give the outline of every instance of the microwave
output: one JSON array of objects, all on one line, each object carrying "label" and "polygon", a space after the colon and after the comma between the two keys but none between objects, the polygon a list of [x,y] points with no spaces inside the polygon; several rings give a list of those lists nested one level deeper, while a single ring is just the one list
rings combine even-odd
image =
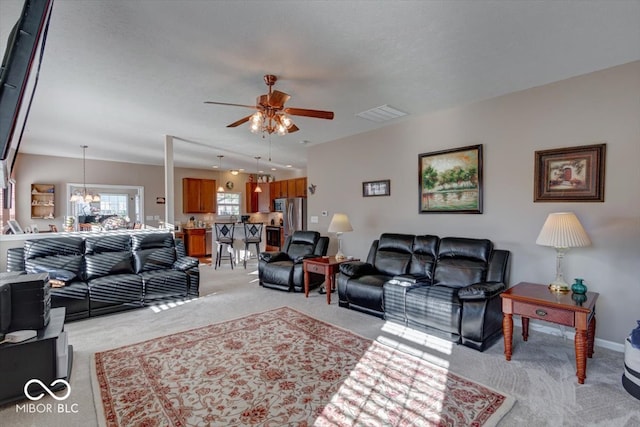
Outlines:
[{"label": "microwave", "polygon": [[283,212],[285,211],[286,199],[274,199],[273,204],[273,211],[276,212]]}]

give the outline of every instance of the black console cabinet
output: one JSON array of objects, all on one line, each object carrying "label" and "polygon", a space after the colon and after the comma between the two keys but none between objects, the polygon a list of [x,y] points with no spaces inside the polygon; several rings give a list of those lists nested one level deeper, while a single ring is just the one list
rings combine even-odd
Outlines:
[{"label": "black console cabinet", "polygon": [[[32,379],[37,379],[48,387],[56,379],[68,380],[71,374],[73,350],[72,345],[67,345],[67,339],[64,331],[65,308],[53,308],[50,312],[50,322],[45,328],[39,330],[36,338],[19,343],[5,343],[0,345],[0,366],[2,370],[2,378],[0,382],[0,405],[26,398],[24,391],[25,384]],[[43,391],[36,383],[29,388],[30,395],[35,396]],[[50,387],[53,391],[63,387]]]}]

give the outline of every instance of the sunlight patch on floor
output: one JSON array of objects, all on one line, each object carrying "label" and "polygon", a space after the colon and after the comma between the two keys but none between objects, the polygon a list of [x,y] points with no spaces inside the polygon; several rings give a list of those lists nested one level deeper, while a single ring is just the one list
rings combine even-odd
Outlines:
[{"label": "sunlight patch on floor", "polygon": [[181,306],[197,299],[198,298],[190,298],[192,299],[180,300],[173,301],[152,305],[148,308],[155,313],[159,313],[167,310]]},{"label": "sunlight patch on floor", "polygon": [[[420,349],[420,347],[424,347],[430,350],[434,350],[444,356],[449,356],[452,354],[454,343],[392,322],[386,321],[381,330],[387,335],[381,335],[376,338],[377,341],[391,347],[407,353],[415,355],[434,364],[445,368],[449,368],[449,361],[444,358],[436,356],[429,352]],[[406,341],[417,344],[417,346],[413,346],[405,343]],[[393,337],[397,337],[405,342],[394,339]]]}]

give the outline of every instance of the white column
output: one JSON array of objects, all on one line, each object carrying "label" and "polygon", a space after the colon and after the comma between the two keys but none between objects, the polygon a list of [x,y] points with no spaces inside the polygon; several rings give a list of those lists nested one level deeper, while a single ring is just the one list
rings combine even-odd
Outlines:
[{"label": "white column", "polygon": [[164,162],[165,172],[165,222],[171,224],[175,224],[174,209],[175,202],[174,185],[174,173],[173,150],[173,136],[169,135],[165,135],[165,153],[164,157],[165,163]]}]

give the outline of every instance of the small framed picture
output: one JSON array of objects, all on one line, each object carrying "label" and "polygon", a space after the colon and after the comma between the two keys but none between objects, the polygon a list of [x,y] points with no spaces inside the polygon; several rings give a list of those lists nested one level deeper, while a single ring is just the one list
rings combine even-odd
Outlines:
[{"label": "small framed picture", "polygon": [[390,196],[390,180],[380,180],[376,181],[362,182],[362,193],[363,197],[384,196]]},{"label": "small framed picture", "polygon": [[13,220],[9,220],[8,223],[8,225],[13,234],[23,234],[24,232],[23,230],[17,221]]},{"label": "small framed picture", "polygon": [[586,146],[580,146],[536,151],[534,170],[535,177],[534,186],[534,202],[604,202],[605,161],[606,143]]}]

